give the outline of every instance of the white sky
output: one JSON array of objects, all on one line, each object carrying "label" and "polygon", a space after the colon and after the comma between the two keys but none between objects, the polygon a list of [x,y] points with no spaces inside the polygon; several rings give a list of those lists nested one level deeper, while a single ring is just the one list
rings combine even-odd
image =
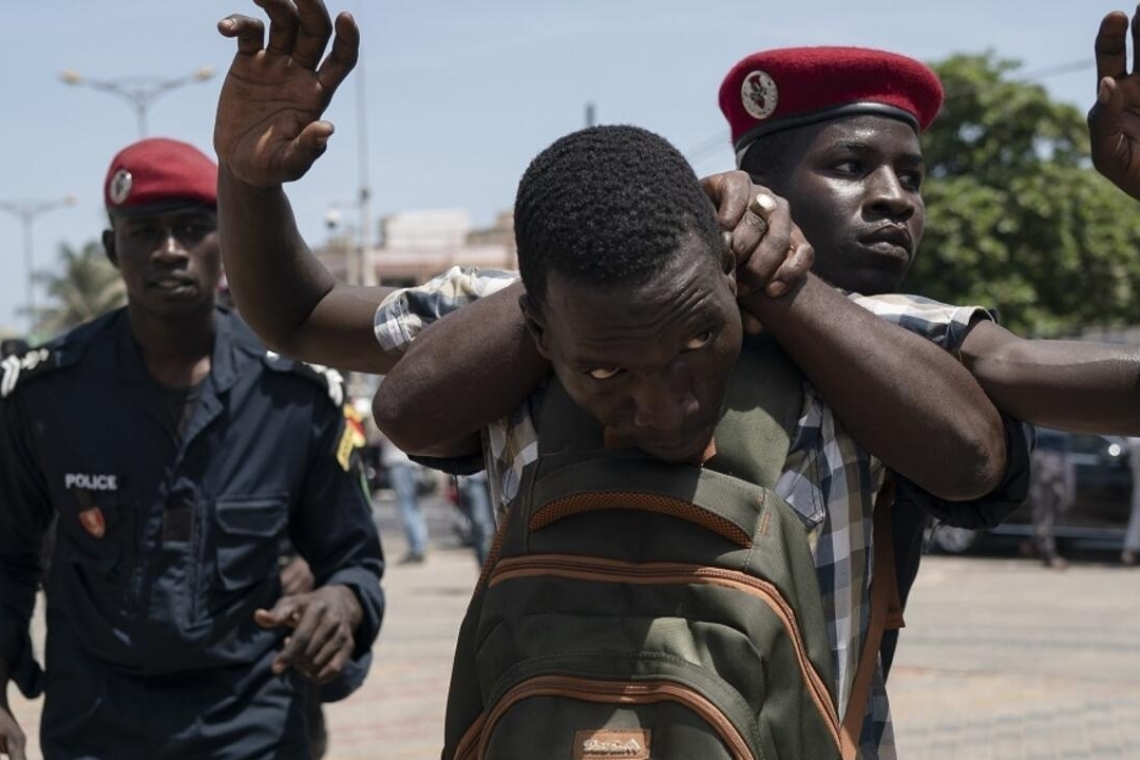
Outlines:
[{"label": "white sky", "polygon": [[[661,133],[688,154],[724,134],[724,145],[695,154],[698,174],[731,168],[732,156],[715,97],[722,77],[737,59],[758,49],[805,44],[845,44],[886,48],[926,60],[988,49],[1023,62],[1026,73],[1092,58],[1092,42],[1101,17],[1114,8],[1094,0],[959,0],[952,2],[881,0],[877,3],[659,0],[518,0],[389,2],[385,0],[344,0],[329,7],[355,12],[362,27],[367,101],[365,116],[374,217],[403,210],[466,207],[481,225],[512,204],[517,180],[531,158],[552,140],[583,125],[585,103],[594,101],[600,123],[634,123]],[[112,155],[138,137],[135,116],[128,106],[107,93],[62,84],[58,72],[71,68],[89,77],[180,76],[208,64],[218,69],[215,79],[164,95],[149,112],[150,135],[183,138],[212,154],[210,137],[218,87],[232,54],[231,43],[215,33],[214,22],[232,12],[259,14],[252,0],[41,0],[35,3],[4,0],[5,42],[0,48],[0,135],[3,139],[0,201],[47,200],[74,194],[77,205],[41,215],[34,224],[36,268],[52,266],[61,241],[78,246],[99,236],[104,224],[100,186]],[[354,72],[327,113],[338,128],[327,153],[308,176],[288,189],[302,230],[312,244],[321,244],[327,234],[322,221],[330,203],[354,199],[359,184],[357,78]],[[0,213],[0,327],[23,328],[15,310],[24,302],[25,271],[20,221]],[[1054,96],[1087,108],[1095,95],[1095,72],[1092,68],[1043,80]]]}]

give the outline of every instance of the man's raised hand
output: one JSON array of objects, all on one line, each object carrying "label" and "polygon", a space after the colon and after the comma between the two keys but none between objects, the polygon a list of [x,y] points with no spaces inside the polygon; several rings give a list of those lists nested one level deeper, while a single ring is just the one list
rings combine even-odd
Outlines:
[{"label": "man's raised hand", "polygon": [[[262,20],[235,14],[217,23],[220,34],[238,40],[237,51],[222,88],[215,124],[214,145],[220,162],[242,181],[260,187],[272,187],[302,177],[325,149],[334,125],[320,118],[336,91],[357,62],[360,33],[350,13],[340,13],[333,24],[323,0],[254,0],[271,20],[267,42]],[[324,54],[331,35],[333,39],[330,53]]]},{"label": "man's raised hand", "polygon": [[[1088,115],[1089,130],[1093,162],[1098,171],[1129,195],[1140,200],[1140,73],[1134,59],[1132,73],[1128,72],[1127,43],[1129,20],[1126,14],[1118,11],[1109,14],[1102,20],[1095,43],[1098,82],[1097,100]],[[1140,56],[1135,44],[1140,38],[1140,10],[1131,25],[1131,35],[1133,39],[1134,56]]]}]

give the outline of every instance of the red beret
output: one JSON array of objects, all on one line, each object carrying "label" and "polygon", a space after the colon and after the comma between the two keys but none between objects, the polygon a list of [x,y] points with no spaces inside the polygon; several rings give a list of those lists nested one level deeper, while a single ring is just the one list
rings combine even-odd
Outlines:
[{"label": "red beret", "polygon": [[730,126],[732,139],[739,163],[748,147],[761,135],[854,114],[874,114],[906,120],[919,132],[925,130],[936,116],[943,100],[943,89],[935,73],[919,61],[900,55],[878,50],[849,47],[802,47],[764,51],[750,55],[736,64],[724,79],[719,94],[720,107]]},{"label": "red beret", "polygon": [[104,200],[108,210],[127,213],[145,208],[191,203],[216,206],[217,165],[195,147],[183,142],[162,138],[151,138],[139,141],[121,150],[111,162],[104,184]]}]

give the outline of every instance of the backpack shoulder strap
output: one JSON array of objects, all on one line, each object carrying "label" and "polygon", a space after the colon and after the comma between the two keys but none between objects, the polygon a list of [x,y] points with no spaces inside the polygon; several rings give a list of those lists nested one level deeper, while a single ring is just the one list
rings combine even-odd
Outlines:
[{"label": "backpack shoulder strap", "polygon": [[842,727],[841,746],[843,760],[856,760],[865,716],[873,684],[874,675],[878,669],[879,650],[886,627],[901,628],[901,604],[897,580],[890,512],[894,501],[894,484],[888,477],[873,507],[873,576],[870,594],[870,620]]},{"label": "backpack shoulder strap", "polygon": [[444,746],[441,756],[442,760],[467,757],[478,739],[486,717],[483,696],[474,662],[481,613],[490,575],[498,561],[505,535],[512,521],[512,513],[509,509],[501,522],[480,574],[458,633],[445,713]]},{"label": "backpack shoulder strap", "polygon": [[784,468],[792,436],[802,411],[803,399],[803,382],[801,373],[771,336],[747,337],[731,379],[726,400],[726,410],[715,432],[716,453],[705,465],[710,468],[768,488],[774,487]]}]

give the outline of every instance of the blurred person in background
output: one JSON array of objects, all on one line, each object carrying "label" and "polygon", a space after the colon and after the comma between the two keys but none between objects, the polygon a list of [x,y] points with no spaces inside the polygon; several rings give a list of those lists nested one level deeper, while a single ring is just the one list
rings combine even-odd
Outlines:
[{"label": "blurred person in background", "polygon": [[387,439],[381,436],[380,441],[381,464],[384,468],[398,508],[407,544],[407,551],[397,564],[421,564],[426,560],[428,549],[428,530],[419,499],[419,473],[421,466],[412,461],[406,454]]},{"label": "blurred person in background", "polygon": [[456,477],[457,505],[466,518],[470,527],[469,541],[474,550],[477,562],[481,568],[484,565],[495,533],[495,517],[486,473],[482,471],[466,476]]},{"label": "blurred person in background", "polygon": [[1029,499],[1032,510],[1034,530],[1034,548],[1038,556],[1047,567],[1064,570],[1069,564],[1058,553],[1054,530],[1058,515],[1070,509],[1075,501],[1076,478],[1075,467],[1068,452],[1068,437],[1064,435],[1040,436],[1032,455]]},{"label": "blurred person in background", "polygon": [[1140,437],[1128,437],[1130,466],[1132,475],[1132,488],[1130,516],[1125,533],[1121,555],[1122,564],[1129,567],[1140,565]]}]

